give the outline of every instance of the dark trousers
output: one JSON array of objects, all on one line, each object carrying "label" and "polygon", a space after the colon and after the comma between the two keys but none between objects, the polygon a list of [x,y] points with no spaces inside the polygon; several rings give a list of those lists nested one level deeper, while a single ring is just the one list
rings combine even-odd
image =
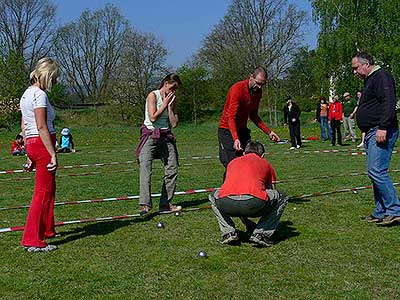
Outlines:
[{"label": "dark trousers", "polygon": [[[224,167],[226,168],[229,162],[235,158],[243,155],[243,151],[238,151],[234,150],[233,146],[234,142],[231,134],[229,130],[230,129],[218,128],[219,153],[219,158]],[[250,130],[247,128],[243,128],[245,129],[238,130],[238,134],[241,145],[243,149],[244,149],[251,138],[250,134]]]},{"label": "dark trousers", "polygon": [[337,135],[337,141],[338,145],[342,145],[341,125],[341,122],[337,120],[332,119],[330,123],[332,130],[332,145],[335,145],[336,141],[336,133]]},{"label": "dark trousers", "polygon": [[289,122],[289,130],[291,142],[291,144],[294,148],[297,145],[301,146],[302,144],[300,130],[300,122],[299,121],[292,123],[293,122]]}]

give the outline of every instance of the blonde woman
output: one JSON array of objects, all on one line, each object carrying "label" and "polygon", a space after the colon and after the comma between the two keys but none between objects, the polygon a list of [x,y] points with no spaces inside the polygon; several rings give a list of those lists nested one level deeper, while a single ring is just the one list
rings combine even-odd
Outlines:
[{"label": "blonde woman", "polygon": [[56,134],[53,123],[55,116],[55,111],[50,103],[45,91],[50,90],[52,86],[56,83],[58,75],[58,67],[56,62],[49,58],[43,58],[38,61],[34,70],[30,75],[31,86],[27,88],[20,100],[20,105],[22,116],[21,125],[28,157],[26,170],[29,171],[36,167],[34,192],[26,222],[23,237],[21,243],[28,252],[47,252],[57,249],[56,246],[47,244],[46,239],[50,238],[55,236],[54,223],[54,205],[56,184],[55,183],[55,174],[57,167],[57,160],[55,147],[56,139]]}]

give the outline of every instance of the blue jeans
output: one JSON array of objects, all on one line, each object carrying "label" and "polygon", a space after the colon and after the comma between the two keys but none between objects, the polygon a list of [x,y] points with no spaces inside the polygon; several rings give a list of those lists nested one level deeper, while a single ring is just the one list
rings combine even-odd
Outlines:
[{"label": "blue jeans", "polygon": [[387,130],[386,143],[376,143],[376,135],[377,127],[371,129],[366,133],[365,140],[365,145],[367,157],[367,163],[368,177],[372,180],[374,192],[374,198],[376,207],[372,214],[375,218],[382,218],[386,216],[400,216],[400,203],[391,179],[388,173],[389,166],[393,149],[399,134],[398,128],[391,128]]},{"label": "blue jeans", "polygon": [[[331,128],[328,122],[328,118],[326,117],[322,117],[321,115],[320,120],[320,124],[321,138],[322,140],[326,140],[326,137],[328,134],[329,140],[332,140],[332,133]],[[327,132],[327,134],[325,133]],[[325,131],[326,129],[326,132]]]}]

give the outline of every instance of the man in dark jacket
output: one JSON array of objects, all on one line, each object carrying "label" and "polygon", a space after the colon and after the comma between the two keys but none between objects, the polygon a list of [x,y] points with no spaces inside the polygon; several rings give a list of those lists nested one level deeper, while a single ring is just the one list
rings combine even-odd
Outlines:
[{"label": "man in dark jacket", "polygon": [[356,116],[357,124],[361,131],[366,133],[364,145],[366,149],[368,174],[373,183],[374,195],[376,207],[370,216],[364,218],[368,221],[382,225],[388,225],[396,223],[400,223],[400,203],[391,179],[388,173],[390,161],[393,149],[399,134],[396,112],[396,104],[395,83],[393,77],[390,73],[374,63],[373,59],[368,53],[360,52],[355,55],[352,59],[352,65],[353,73],[364,79],[364,88],[359,103]]},{"label": "man in dark jacket", "polygon": [[289,126],[289,130],[291,142],[291,150],[293,149],[300,148],[302,145],[300,130],[300,114],[301,114],[299,106],[292,100],[291,96],[287,96],[286,99],[286,104],[284,107],[284,123]]}]

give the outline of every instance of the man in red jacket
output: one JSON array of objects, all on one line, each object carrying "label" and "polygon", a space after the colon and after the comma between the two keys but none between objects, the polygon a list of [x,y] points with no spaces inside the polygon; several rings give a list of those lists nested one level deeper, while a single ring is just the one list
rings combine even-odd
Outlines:
[{"label": "man in red jacket", "polygon": [[337,139],[338,145],[342,146],[341,124],[342,120],[343,109],[342,108],[342,104],[339,100],[338,96],[334,96],[333,101],[333,102],[329,107],[328,119],[328,123],[330,124],[332,131],[332,137],[331,146],[335,146],[336,138],[336,133],[337,135]]},{"label": "man in red jacket", "polygon": [[262,67],[257,67],[253,73],[248,79],[238,82],[231,86],[228,92],[222,115],[219,122],[218,132],[219,148],[219,159],[226,169],[229,162],[236,157],[243,155],[243,150],[250,138],[250,131],[247,127],[247,122],[250,117],[253,123],[269,136],[272,141],[279,141],[279,136],[268,128],[268,127],[261,119],[258,114],[259,105],[262,95],[262,89],[266,82],[267,78],[266,70]]},{"label": "man in red jacket", "polygon": [[[271,164],[263,158],[265,151],[264,146],[258,142],[249,142],[245,149],[244,156],[233,159],[227,168],[226,179],[221,188],[212,193],[209,198],[213,210],[217,218],[221,233],[221,244],[235,244],[240,242],[238,235],[235,229],[235,225],[231,217],[240,217],[245,224],[249,235],[251,234],[249,241],[255,243],[260,246],[268,247],[272,245],[271,237],[279,225],[279,221],[284,209],[288,202],[287,195],[274,189],[274,184],[276,180],[275,172]],[[248,219],[248,217],[261,217],[257,225]]]}]

